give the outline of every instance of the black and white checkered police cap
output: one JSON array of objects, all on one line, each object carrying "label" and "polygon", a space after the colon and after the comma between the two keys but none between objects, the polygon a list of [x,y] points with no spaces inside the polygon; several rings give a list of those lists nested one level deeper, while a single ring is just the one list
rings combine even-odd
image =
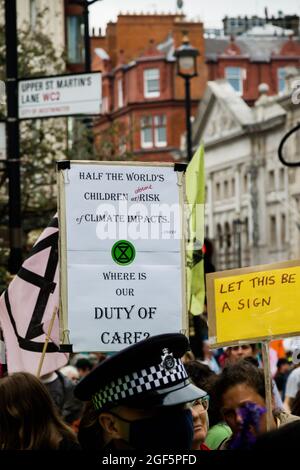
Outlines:
[{"label": "black and white checkered police cap", "polygon": [[186,403],[204,397],[207,393],[192,384],[184,366],[180,359],[190,347],[187,338],[181,334],[174,333],[154,336],[139,342],[123,350],[108,358],[100,364],[77,384],[74,392],[76,397],[83,401],[91,400],[96,410],[105,410],[121,404],[138,408],[157,406],[172,406]]}]

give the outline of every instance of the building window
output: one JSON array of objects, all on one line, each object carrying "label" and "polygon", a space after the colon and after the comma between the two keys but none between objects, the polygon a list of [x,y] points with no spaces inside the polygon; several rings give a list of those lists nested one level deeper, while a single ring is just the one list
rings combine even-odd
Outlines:
[{"label": "building window", "polygon": [[224,227],[225,239],[226,247],[229,248],[231,247],[231,235],[230,226],[228,222],[226,222]]},{"label": "building window", "polygon": [[118,106],[119,108],[123,107],[124,103],[123,102],[123,83],[122,79],[120,79],[117,81],[118,97]]},{"label": "building window", "polygon": [[286,90],[286,80],[285,82],[286,74],[286,69],[284,68],[279,68],[277,71],[278,92],[280,95],[280,93],[284,93]]},{"label": "building window", "polygon": [[247,193],[248,193],[248,175],[246,174],[245,173],[243,178],[244,192]]},{"label": "building window", "polygon": [[141,147],[144,148],[149,148],[153,147],[153,142],[152,121],[152,116],[146,116],[148,117],[143,117],[141,120]]},{"label": "building window", "polygon": [[235,180],[234,177],[231,181],[231,194],[233,198],[235,195]]},{"label": "building window", "polygon": [[37,16],[36,0],[30,0],[30,6],[29,4],[30,12],[30,26],[33,31],[35,29]]},{"label": "building window", "polygon": [[244,73],[242,68],[238,67],[226,67],[225,72],[225,77],[236,92],[242,95],[243,93],[243,77]]},{"label": "building window", "polygon": [[216,200],[220,200],[220,183],[216,183]]},{"label": "building window", "polygon": [[217,224],[217,238],[220,250],[221,249],[223,248],[223,239],[222,228],[220,224]]},{"label": "building window", "polygon": [[224,197],[225,199],[228,198],[228,181],[226,181],[228,180],[224,181]]},{"label": "building window", "polygon": [[83,32],[84,24],[82,16],[69,16],[67,19],[67,31],[68,53],[68,63],[84,63],[84,53]]},{"label": "building window", "polygon": [[276,246],[276,217],[274,216],[270,216],[270,243],[272,247]]},{"label": "building window", "polygon": [[147,98],[152,98],[159,97],[160,95],[160,73],[159,69],[155,68],[157,69],[150,69],[144,70],[144,96]]},{"label": "building window", "polygon": [[281,243],[283,246],[286,242],[286,218],[285,214],[281,214]]},{"label": "building window", "polygon": [[284,168],[280,168],[279,175],[279,180],[280,188],[278,189],[283,190],[285,189],[285,172]]},{"label": "building window", "polygon": [[154,116],[154,136],[155,146],[158,147],[163,147],[167,145],[166,124],[166,117],[165,115],[162,115],[158,116]]},{"label": "building window", "polygon": [[275,189],[275,174],[274,170],[270,170],[272,171],[269,171],[269,179],[268,183],[269,191],[274,191]]},{"label": "building window", "polygon": [[166,115],[157,115],[155,116],[146,116],[141,119],[141,144],[142,148],[163,147],[167,146],[166,118]]}]

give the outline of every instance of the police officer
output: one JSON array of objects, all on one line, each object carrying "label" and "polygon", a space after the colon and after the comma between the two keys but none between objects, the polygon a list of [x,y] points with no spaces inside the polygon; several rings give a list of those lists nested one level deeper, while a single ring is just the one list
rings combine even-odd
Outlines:
[{"label": "police officer", "polygon": [[183,335],[174,333],[155,336],[139,342],[115,354],[104,361],[78,383],[75,389],[75,395],[81,400],[92,402],[96,419],[92,426],[88,424],[86,429],[90,429],[89,435],[93,440],[97,435],[97,441],[100,449],[133,449],[148,450],[191,449],[193,438],[193,422],[191,407],[194,401],[207,397],[207,393],[191,383],[181,359],[189,347],[188,339]]}]

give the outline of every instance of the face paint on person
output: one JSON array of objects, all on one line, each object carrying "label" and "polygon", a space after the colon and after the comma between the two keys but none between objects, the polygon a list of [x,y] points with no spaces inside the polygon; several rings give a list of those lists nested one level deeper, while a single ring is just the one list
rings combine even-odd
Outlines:
[{"label": "face paint on person", "polygon": [[[245,383],[239,383],[227,389],[222,398],[223,407],[222,408],[222,412],[224,419],[231,429],[234,436],[243,429],[243,419],[239,409],[246,403],[253,403],[264,408],[266,407],[265,400],[258,393],[255,389]],[[260,434],[267,431],[266,417],[266,413],[263,413],[260,418],[257,431],[252,429],[253,434]],[[272,428],[276,428],[275,420],[272,423]]]}]

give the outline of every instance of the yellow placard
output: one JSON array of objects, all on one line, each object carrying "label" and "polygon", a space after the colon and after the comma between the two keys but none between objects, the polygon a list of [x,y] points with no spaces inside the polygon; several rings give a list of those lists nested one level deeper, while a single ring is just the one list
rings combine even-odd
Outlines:
[{"label": "yellow placard", "polygon": [[284,263],[246,268],[209,274],[207,276],[208,320],[210,341],[212,345],[238,344],[238,342],[270,339],[276,337],[282,337],[300,334],[300,261],[293,261]]}]

